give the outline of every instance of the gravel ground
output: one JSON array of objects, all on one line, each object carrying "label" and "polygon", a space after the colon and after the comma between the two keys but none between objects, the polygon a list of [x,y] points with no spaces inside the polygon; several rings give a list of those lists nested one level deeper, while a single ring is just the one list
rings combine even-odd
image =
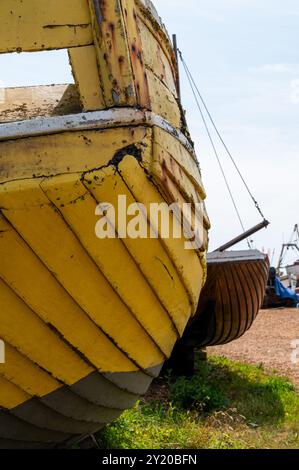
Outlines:
[{"label": "gravel ground", "polygon": [[[207,348],[209,354],[225,356],[230,359],[258,365],[262,363],[267,370],[276,370],[280,375],[287,376],[296,386],[299,392],[299,309],[278,309],[276,310],[262,310],[256,320],[251,329],[242,338],[226,345]],[[292,342],[296,339],[298,344],[297,363],[292,363],[292,352],[294,356],[294,349],[292,349]]]}]

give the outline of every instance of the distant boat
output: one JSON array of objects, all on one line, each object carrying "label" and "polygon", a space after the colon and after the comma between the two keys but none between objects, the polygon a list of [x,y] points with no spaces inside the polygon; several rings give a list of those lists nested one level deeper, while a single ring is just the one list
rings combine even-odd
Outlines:
[{"label": "distant boat", "polygon": [[[284,266],[285,255],[291,251],[298,254],[299,250],[299,228],[298,224],[295,224],[293,231],[291,235],[289,243],[283,243],[282,245],[281,252],[279,257],[278,266],[276,270],[280,280],[283,284],[283,286],[292,290],[299,294],[299,259],[291,265]],[[286,273],[283,271],[286,270]]]},{"label": "distant boat", "polygon": [[117,418],[123,410],[132,406],[147,389],[160,370],[196,309],[205,278],[208,219],[204,212],[204,242],[199,249],[184,250],[184,239],[97,239],[95,235],[96,207],[101,201],[117,206],[118,195],[125,195],[130,203],[142,203],[203,202],[205,194],[198,165],[178,100],[176,58],[169,38],[152,4],[147,0],[112,0],[108,2],[73,0],[69,9],[62,0],[41,1],[4,0],[0,6],[0,53],[57,49],[68,49],[76,85],[4,90],[6,99],[0,104],[0,338],[4,341],[6,362],[0,366],[0,448],[54,447],[74,442]]},{"label": "distant boat", "polygon": [[299,279],[299,260],[292,265],[287,266],[286,269],[288,275],[293,275],[297,276],[298,281]]},{"label": "distant boat", "polygon": [[[278,277],[276,268],[271,267],[269,273],[268,281],[266,289],[266,293],[263,305],[263,308],[295,308],[299,303],[299,296],[296,292],[296,281],[292,287],[292,279],[288,277],[285,279]],[[285,281],[288,280],[288,282]]]}]

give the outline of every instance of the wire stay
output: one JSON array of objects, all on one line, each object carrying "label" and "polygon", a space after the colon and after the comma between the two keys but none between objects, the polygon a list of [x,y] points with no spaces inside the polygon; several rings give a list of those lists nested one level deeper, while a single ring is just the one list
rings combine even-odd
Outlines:
[{"label": "wire stay", "polygon": [[[209,139],[216,157],[219,166],[227,188],[240,224],[244,233],[245,233],[245,229],[243,221],[232,191],[227,178],[211,133],[202,108],[202,105],[215,131],[239,176],[256,208],[263,220],[266,221],[265,217],[257,201],[249,187],[232,154],[224,140],[216,124],[198,87],[188,66],[183,57],[182,53],[178,48],[178,52],[186,74],[190,86],[198,108],[207,133]],[[251,247],[249,240],[246,241],[250,249]]]}]

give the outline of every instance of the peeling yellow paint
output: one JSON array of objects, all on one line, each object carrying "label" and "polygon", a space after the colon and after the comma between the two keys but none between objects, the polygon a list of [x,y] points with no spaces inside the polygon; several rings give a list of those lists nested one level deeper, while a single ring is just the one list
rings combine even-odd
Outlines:
[{"label": "peeling yellow paint", "polygon": [[140,33],[142,44],[142,48],[145,65],[148,68],[166,85],[171,93],[177,98],[177,94],[175,78],[169,57],[168,58],[161,44],[157,40],[153,34],[140,18],[138,18],[138,26]]},{"label": "peeling yellow paint", "polygon": [[[7,134],[1,134],[0,149],[0,338],[5,341],[7,364],[0,364],[0,408],[10,410],[34,397],[43,398],[62,387],[71,393],[78,393],[65,388],[99,371],[98,380],[115,380],[106,376],[115,373],[121,383],[122,373],[133,373],[135,382],[150,380],[153,368],[157,368],[169,357],[178,337],[182,336],[190,317],[195,314],[200,292],[206,277],[205,250],[207,246],[208,217],[203,206],[205,228],[203,246],[199,249],[185,250],[186,237],[176,238],[171,235],[172,229],[180,223],[173,213],[162,211],[162,218],[170,217],[170,237],[165,239],[159,230],[156,238],[114,238],[101,240],[96,237],[96,206],[102,201],[117,206],[119,194],[125,196],[128,204],[143,203],[149,215],[151,203],[161,204],[177,202],[181,208],[184,202],[203,202],[206,196],[191,144],[183,134],[182,112],[177,100],[176,79],[176,59],[164,29],[139,0],[51,0],[1,0],[0,53],[68,48],[77,90],[74,116],[52,117],[56,110],[48,108],[45,119],[15,124],[4,124]],[[145,214],[147,228],[152,228],[150,218]],[[87,112],[115,108],[104,113]],[[115,219],[115,230],[121,230]]]},{"label": "peeling yellow paint", "polygon": [[145,108],[150,109],[150,99],[143,53],[143,45],[142,45],[140,33],[137,21],[137,11],[136,4],[130,0],[121,0],[124,18],[126,25],[126,31],[129,50],[133,72],[133,77],[137,102],[138,105]]},{"label": "peeling yellow paint", "polygon": [[105,108],[105,104],[102,87],[100,79],[95,46],[88,46],[84,47],[69,48],[69,55],[76,84],[78,89],[83,110],[90,111]]},{"label": "peeling yellow paint", "polygon": [[96,47],[100,69],[101,79],[106,107],[132,105],[136,105],[136,97],[134,88],[132,71],[126,38],[124,22],[121,10],[120,0],[110,0],[107,2],[95,2],[89,0],[91,13],[94,38],[94,42]]},{"label": "peeling yellow paint", "polygon": [[90,14],[86,0],[16,0],[1,0],[0,5],[0,17],[1,21],[0,36],[0,53],[28,51],[35,51],[73,47],[87,45],[93,43]]}]

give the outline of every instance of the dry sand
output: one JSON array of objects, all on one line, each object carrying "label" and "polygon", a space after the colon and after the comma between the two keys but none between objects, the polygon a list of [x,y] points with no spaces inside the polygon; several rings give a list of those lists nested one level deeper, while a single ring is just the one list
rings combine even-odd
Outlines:
[{"label": "dry sand", "polygon": [[[262,363],[267,370],[276,370],[280,375],[289,377],[299,391],[299,309],[278,309],[274,310],[262,310],[256,320],[251,329],[242,338],[226,345],[207,348],[209,354],[221,355],[231,359],[258,365]],[[298,343],[297,364],[292,363],[292,352],[294,356],[294,350],[291,343],[298,339]]]}]

